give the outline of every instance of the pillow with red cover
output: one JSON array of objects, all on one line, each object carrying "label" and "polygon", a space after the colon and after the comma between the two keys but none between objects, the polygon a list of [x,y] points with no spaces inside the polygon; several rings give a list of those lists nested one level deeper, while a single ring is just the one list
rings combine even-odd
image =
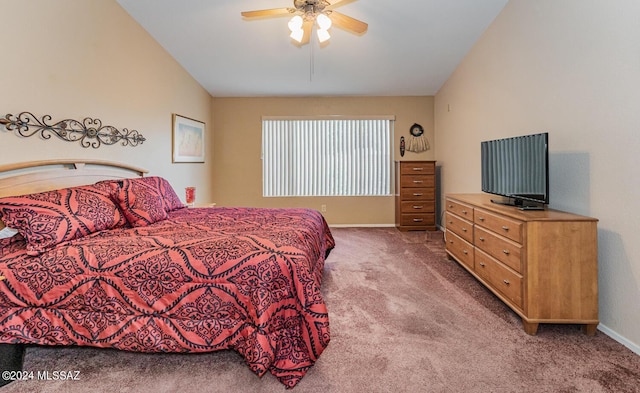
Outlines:
[{"label": "pillow with red cover", "polygon": [[161,177],[153,176],[139,179],[139,180],[157,188],[158,192],[162,195],[164,202],[165,206],[165,210],[168,212],[175,210],[181,209],[187,207],[180,200],[176,193],[168,181]]},{"label": "pillow with red cover", "polygon": [[150,178],[136,178],[114,181],[110,183],[114,191],[113,195],[115,200],[123,212],[130,225],[134,227],[146,226],[155,222],[168,218],[168,207],[159,189],[157,180]]},{"label": "pillow with red cover", "polygon": [[25,195],[0,198],[0,217],[8,227],[16,229],[25,238],[28,255],[37,255],[49,248],[66,241],[76,239],[96,232],[126,225],[126,220],[111,198],[111,191],[109,187],[89,185],[55,190]]}]

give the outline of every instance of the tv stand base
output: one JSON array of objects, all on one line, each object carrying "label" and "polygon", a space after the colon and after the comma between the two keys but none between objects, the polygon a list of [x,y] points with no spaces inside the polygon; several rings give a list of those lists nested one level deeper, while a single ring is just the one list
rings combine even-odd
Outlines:
[{"label": "tv stand base", "polygon": [[503,205],[508,206],[512,206],[517,208],[520,210],[545,210],[544,206],[542,205],[526,205],[524,201],[519,199],[503,201],[504,200],[491,199],[491,202],[495,204]]},{"label": "tv stand base", "polygon": [[518,209],[521,210],[544,210],[544,207],[542,206],[536,206],[533,205],[529,206],[519,206]]}]

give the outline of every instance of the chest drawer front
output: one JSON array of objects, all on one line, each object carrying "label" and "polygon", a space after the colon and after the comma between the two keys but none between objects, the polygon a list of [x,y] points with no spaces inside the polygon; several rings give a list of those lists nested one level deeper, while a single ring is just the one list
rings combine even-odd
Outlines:
[{"label": "chest drawer front", "polygon": [[403,201],[418,200],[429,200],[433,201],[435,198],[435,193],[433,188],[402,188],[400,191],[400,197]]},{"label": "chest drawer front", "polygon": [[450,252],[454,256],[472,270],[474,269],[474,249],[472,245],[464,240],[460,237],[456,235],[448,229],[446,231],[446,250]]},{"label": "chest drawer front", "polygon": [[468,220],[472,222],[474,221],[474,209],[473,207],[456,201],[451,199],[446,199],[446,211],[450,212],[458,216]]},{"label": "chest drawer front", "polygon": [[431,201],[406,201],[401,203],[401,211],[404,215],[404,213],[435,213],[435,204]]},{"label": "chest drawer front", "polygon": [[514,241],[519,243],[523,243],[523,223],[520,221],[497,215],[481,209],[475,209],[474,222],[478,225],[488,229]]},{"label": "chest drawer front", "polygon": [[401,214],[401,225],[410,227],[411,226],[435,226],[435,213],[418,214],[414,214],[408,213],[410,214]]},{"label": "chest drawer front", "polygon": [[404,175],[414,175],[418,174],[431,175],[435,174],[435,162],[401,162],[400,169],[400,173]]},{"label": "chest drawer front", "polygon": [[522,296],[522,286],[523,281],[521,276],[511,271],[489,256],[478,249],[475,249],[475,268],[476,273],[491,285],[495,289],[499,291],[518,307],[522,309],[523,305]]},{"label": "chest drawer front", "polygon": [[435,185],[435,177],[432,175],[403,175],[400,182],[401,187],[409,187],[422,188],[426,187],[433,188]]},{"label": "chest drawer front", "polygon": [[458,235],[468,242],[473,244],[473,225],[472,223],[462,219],[455,215],[449,212],[445,212],[445,223],[446,229],[451,231]]},{"label": "chest drawer front", "polygon": [[479,248],[485,252],[516,271],[522,274],[522,259],[523,255],[522,250],[522,246],[516,243],[506,240],[487,230],[478,226],[475,226],[474,231],[474,244]]}]

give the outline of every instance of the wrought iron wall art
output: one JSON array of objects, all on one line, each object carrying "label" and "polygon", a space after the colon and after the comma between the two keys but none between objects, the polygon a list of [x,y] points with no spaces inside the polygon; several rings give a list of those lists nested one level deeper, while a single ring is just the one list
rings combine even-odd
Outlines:
[{"label": "wrought iron wall art", "polygon": [[42,116],[40,120],[30,112],[22,112],[17,115],[7,114],[4,118],[0,118],[0,124],[4,125],[8,131],[16,131],[17,134],[23,137],[29,137],[38,134],[44,139],[50,139],[53,134],[63,140],[71,142],[79,141],[82,147],[86,148],[90,147],[97,148],[103,144],[108,145],[113,145],[119,142],[124,146],[136,146],[143,143],[146,139],[137,131],[124,128],[120,130],[112,126],[103,126],[101,120],[87,117],[82,121],[67,119],[50,124],[52,117],[49,115]]}]

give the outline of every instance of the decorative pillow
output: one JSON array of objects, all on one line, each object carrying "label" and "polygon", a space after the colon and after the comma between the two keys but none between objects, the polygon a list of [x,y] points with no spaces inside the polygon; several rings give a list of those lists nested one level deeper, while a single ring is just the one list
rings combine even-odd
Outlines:
[{"label": "decorative pillow", "polygon": [[125,225],[126,220],[118,208],[110,198],[111,190],[104,187],[86,186],[81,186],[19,196],[0,198],[0,217],[8,227],[16,229],[26,240],[27,254],[32,255],[37,255],[45,250],[63,242],[85,236],[92,233]]},{"label": "decorative pillow", "polygon": [[163,178],[160,178],[161,184],[161,189],[166,203],[169,210],[167,211],[171,211],[185,208],[187,207],[180,199],[173,188],[167,180]]},{"label": "decorative pillow", "polygon": [[149,178],[135,178],[133,179],[125,179],[112,183],[115,199],[122,210],[127,220],[131,226],[136,227],[145,226],[164,219],[168,217],[167,211],[168,209],[160,192],[156,182],[145,180]]},{"label": "decorative pillow", "polygon": [[180,200],[176,193],[168,181],[161,177],[154,176],[150,177],[140,178],[139,180],[156,188],[163,197],[166,211],[169,212],[175,210],[181,209],[187,207]]}]

